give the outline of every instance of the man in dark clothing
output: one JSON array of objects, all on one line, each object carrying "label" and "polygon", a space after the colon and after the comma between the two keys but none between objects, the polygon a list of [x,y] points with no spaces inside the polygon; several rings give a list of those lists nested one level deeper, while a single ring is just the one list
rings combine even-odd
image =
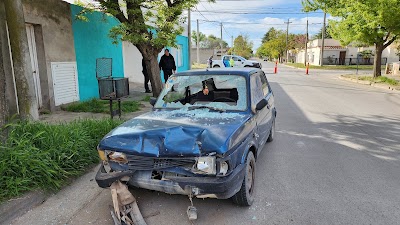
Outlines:
[{"label": "man in dark clothing", "polygon": [[144,81],[145,93],[151,93],[150,88],[149,90],[149,86],[148,84],[150,80],[149,77],[146,67],[144,57],[142,60],[142,72],[144,76]]},{"label": "man in dark clothing", "polygon": [[160,70],[163,70],[165,83],[168,79],[176,70],[176,67],[174,57],[170,54],[168,49],[165,49],[164,55],[161,58],[159,64]]}]

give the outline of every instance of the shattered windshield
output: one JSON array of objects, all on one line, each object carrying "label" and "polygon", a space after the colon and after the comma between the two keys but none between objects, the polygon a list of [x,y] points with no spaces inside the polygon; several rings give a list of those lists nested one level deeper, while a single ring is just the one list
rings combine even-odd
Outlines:
[{"label": "shattered windshield", "polygon": [[246,81],[244,77],[235,75],[202,75],[198,76],[174,76],[170,77],[155,105],[155,108],[167,108],[178,109],[187,108],[188,110],[205,108],[218,111],[234,110],[243,111],[247,109],[247,100]]}]

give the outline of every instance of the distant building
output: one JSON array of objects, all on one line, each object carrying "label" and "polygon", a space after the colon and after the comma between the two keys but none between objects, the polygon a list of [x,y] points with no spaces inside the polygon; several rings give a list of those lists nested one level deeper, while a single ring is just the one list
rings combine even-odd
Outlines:
[{"label": "distant building", "polygon": [[[342,46],[339,41],[332,39],[325,39],[324,47],[323,64],[326,65],[356,65],[358,60],[358,64],[363,65],[372,65],[374,61],[374,57],[363,58],[361,57],[357,58],[357,54],[366,50],[371,50],[373,54],[376,47],[357,47],[349,45],[350,46]],[[294,53],[295,63],[303,63],[307,61],[312,65],[321,65],[320,61],[320,57],[322,44],[322,39],[316,39],[308,43],[307,57],[305,54],[305,49],[299,49],[295,55]],[[399,61],[399,56],[396,55],[396,50],[391,46],[390,46],[384,50],[382,54],[382,65],[385,65],[386,63],[390,63]]]}]

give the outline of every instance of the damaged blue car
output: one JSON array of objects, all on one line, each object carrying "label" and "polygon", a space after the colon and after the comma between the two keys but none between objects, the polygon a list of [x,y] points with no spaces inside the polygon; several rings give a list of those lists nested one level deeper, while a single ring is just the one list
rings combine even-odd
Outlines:
[{"label": "damaged blue car", "polygon": [[99,155],[104,162],[96,176],[96,180],[99,186],[105,188],[118,180],[126,181],[131,186],[173,194],[179,194],[204,198],[233,199],[236,204],[250,206],[254,200],[254,189],[257,157],[266,144],[274,139],[276,111],[273,93],[264,72],[260,69],[246,68],[244,69],[213,69],[183,72],[171,76],[157,99],[151,99],[151,103],[154,107],[152,111],[130,120],[126,122],[112,131],[102,139],[98,146]]}]

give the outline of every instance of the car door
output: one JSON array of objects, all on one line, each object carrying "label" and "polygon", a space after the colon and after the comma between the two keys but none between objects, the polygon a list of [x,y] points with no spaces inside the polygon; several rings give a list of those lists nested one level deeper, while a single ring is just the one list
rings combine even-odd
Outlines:
[{"label": "car door", "polygon": [[262,109],[257,111],[256,108],[257,104],[263,99],[268,100],[270,97],[268,93],[264,93],[264,88],[266,92],[265,85],[263,85],[263,80],[262,75],[265,79],[265,74],[261,71],[254,74],[250,77],[251,95],[251,103],[252,109],[255,114],[255,117],[257,125],[257,137],[258,145],[261,146],[266,142],[270,129],[271,111],[268,105]]},{"label": "car door", "polygon": [[265,124],[264,122],[265,129],[264,127],[265,134],[264,136],[265,140],[263,143],[268,139],[269,133],[271,130],[273,119],[273,112],[274,100],[272,91],[268,82],[266,76],[264,72],[260,72],[260,77],[261,79],[263,92],[264,98],[265,99],[267,100],[268,104],[265,108],[267,108],[268,113],[265,118]]},{"label": "car door", "polygon": [[243,67],[243,63],[238,57],[234,56],[232,57],[234,61],[234,67],[241,68],[239,67]]}]

